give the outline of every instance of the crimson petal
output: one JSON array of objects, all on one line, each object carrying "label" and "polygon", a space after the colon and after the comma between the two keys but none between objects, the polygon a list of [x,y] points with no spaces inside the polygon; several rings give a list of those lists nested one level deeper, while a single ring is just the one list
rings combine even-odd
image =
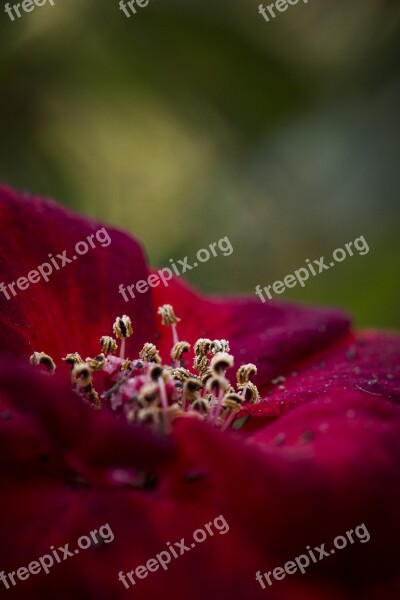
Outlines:
[{"label": "crimson petal", "polygon": [[[49,253],[56,257],[67,249],[67,257],[72,261],[59,270],[54,269],[47,284],[43,279],[23,291],[13,286],[18,295],[14,297],[8,288],[9,301],[0,291],[0,355],[16,354],[28,357],[34,351],[43,351],[51,355],[57,363],[67,352],[79,352],[83,357],[96,355],[101,350],[97,340],[103,335],[111,335],[114,318],[128,312],[133,321],[135,333],[127,342],[128,352],[138,351],[142,345],[152,337],[154,329],[154,317],[149,293],[139,295],[128,305],[117,291],[121,283],[132,282],[147,278],[147,269],[142,250],[138,243],[130,237],[110,227],[106,229],[111,239],[110,245],[104,247],[93,237],[96,246],[73,261],[74,247],[77,243],[96,233],[103,225],[92,219],[81,218],[52,202],[12,190],[0,185],[0,220],[2,232],[2,245],[0,249],[0,265],[3,283],[8,284],[16,281],[49,260]],[[106,237],[100,239],[106,244]]]},{"label": "crimson petal", "polygon": [[[180,338],[193,343],[199,336],[214,339],[226,338],[230,341],[232,353],[235,357],[237,367],[245,362],[251,362],[257,365],[258,373],[254,380],[263,392],[273,378],[295,368],[298,362],[315,355],[338,340],[349,331],[349,319],[346,314],[335,309],[299,306],[294,304],[272,302],[264,304],[255,299],[235,297],[209,297],[199,296],[185,284],[176,279],[170,281],[168,288],[161,286],[154,289],[154,301],[155,307],[165,303],[173,304],[177,316],[181,318],[178,328]],[[171,346],[170,332],[159,325],[160,339],[158,343],[163,354],[167,357]]]}]

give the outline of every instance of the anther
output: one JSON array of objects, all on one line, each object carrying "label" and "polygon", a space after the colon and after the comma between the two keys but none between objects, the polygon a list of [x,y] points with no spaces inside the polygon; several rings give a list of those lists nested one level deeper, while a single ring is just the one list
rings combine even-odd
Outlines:
[{"label": "anther", "polygon": [[242,365],[238,370],[236,374],[237,381],[238,385],[242,385],[247,383],[250,381],[251,377],[255,376],[257,373],[257,368],[254,364],[250,363],[248,364]]},{"label": "anther", "polygon": [[87,363],[82,363],[80,364],[76,364],[73,369],[72,373],[75,379],[80,386],[84,388],[92,383],[92,373],[90,368]]},{"label": "anther", "polygon": [[238,393],[234,392],[229,392],[223,399],[222,406],[223,408],[229,410],[227,411],[238,410],[242,406],[244,399]]},{"label": "anther", "polygon": [[242,392],[242,396],[246,402],[252,404],[256,403],[260,401],[260,395],[258,390],[256,386],[252,382],[248,382],[248,383],[238,386],[238,390]]},{"label": "anther", "polygon": [[222,404],[222,408],[226,410],[229,415],[225,421],[222,426],[222,431],[225,431],[230,425],[240,410],[244,400],[243,397],[238,394],[233,392],[226,395],[223,400]]},{"label": "anther", "polygon": [[192,373],[188,370],[182,367],[178,367],[180,368],[172,369],[170,373],[172,379],[177,380],[183,383],[184,382],[188,379],[192,377],[193,377]]},{"label": "anther", "polygon": [[207,414],[209,409],[209,400],[201,396],[198,396],[191,405],[191,409],[203,415]]},{"label": "anther", "polygon": [[149,384],[144,384],[140,390],[138,398],[139,398],[139,401],[147,403],[152,403],[159,399],[159,391],[157,383],[147,383]]},{"label": "anther", "polygon": [[162,324],[165,326],[171,326],[173,337],[173,344],[176,345],[179,341],[176,325],[181,320],[175,314],[172,305],[166,304],[159,307],[157,312],[161,316]]},{"label": "anther", "polygon": [[148,372],[149,376],[150,376],[151,380],[156,382],[158,381],[160,377],[167,378],[168,378],[168,376],[164,368],[161,364],[156,364],[152,366],[151,366]]},{"label": "anther", "polygon": [[121,317],[117,317],[114,323],[113,328],[114,335],[119,339],[124,339],[128,338],[133,334],[133,330],[131,320],[126,314]]},{"label": "anther", "polygon": [[175,314],[172,305],[168,304],[166,304],[159,307],[157,313],[162,316],[161,317],[162,323],[164,326],[170,326],[175,325],[181,320]]},{"label": "anther", "polygon": [[183,389],[184,391],[187,395],[188,399],[195,399],[195,393],[199,391],[202,387],[201,383],[198,379],[194,378],[189,378],[184,384]]},{"label": "anther", "polygon": [[214,375],[211,369],[212,368],[207,367],[201,374],[200,376],[200,380],[203,386],[205,386],[208,380]]},{"label": "anther", "polygon": [[140,358],[144,361],[149,362],[154,362],[160,364],[161,364],[161,359],[158,353],[158,351],[155,345],[151,343],[145,343],[142,349],[139,354]]},{"label": "anther", "polygon": [[211,354],[216,354],[220,352],[224,352],[229,353],[230,351],[229,343],[226,339],[222,339],[220,340],[216,340],[212,341],[210,349]]},{"label": "anther", "polygon": [[193,366],[193,368],[201,373],[207,370],[210,364],[210,360],[205,356],[200,355],[196,355],[194,359]]},{"label": "anther", "polygon": [[212,358],[210,366],[212,371],[216,374],[223,375],[227,369],[233,366],[234,362],[233,357],[229,354],[225,352],[220,352]]},{"label": "anther", "polygon": [[218,394],[222,389],[222,391],[226,390],[229,386],[229,382],[223,377],[219,375],[211,375],[207,380],[205,384],[205,389],[209,391]]},{"label": "anther", "polygon": [[113,328],[114,335],[119,339],[121,339],[120,358],[125,358],[125,343],[126,339],[130,337],[133,333],[133,330],[131,320],[128,315],[123,315],[122,317],[118,317],[114,323]]},{"label": "anther", "polygon": [[69,353],[71,354],[67,354],[67,356],[62,359],[64,361],[71,366],[72,370],[76,364],[83,364],[84,361],[78,353]]},{"label": "anther", "polygon": [[30,363],[35,366],[44,366],[48,373],[52,374],[56,371],[56,366],[52,358],[48,355],[43,352],[34,352],[30,358]]},{"label": "anther", "polygon": [[185,382],[183,386],[182,407],[185,412],[187,405],[187,400],[191,403],[195,401],[199,396],[199,392],[202,388],[202,384],[198,379],[194,378],[190,378]]},{"label": "anther", "polygon": [[212,408],[209,412],[209,420],[217,423],[220,413],[222,407],[222,403],[225,392],[230,388],[230,384],[228,380],[224,377],[220,375],[213,375],[206,381],[205,388],[217,396],[217,403]]},{"label": "anther", "polygon": [[91,369],[95,371],[99,371],[102,370],[106,363],[106,357],[103,355],[105,354],[101,354],[94,358],[87,357],[85,362],[88,364]]},{"label": "anther", "polygon": [[95,390],[92,381],[92,371],[87,363],[84,363],[75,365],[72,371],[72,375],[76,382],[78,386],[82,388],[86,398],[95,408],[100,409],[101,407],[100,399],[98,394]]},{"label": "anther", "polygon": [[212,342],[210,339],[204,338],[200,338],[195,342],[194,347],[194,351],[197,357],[198,356],[205,357],[210,351],[210,347],[211,349]]},{"label": "anther", "polygon": [[102,350],[103,354],[112,354],[114,355],[117,351],[117,343],[115,339],[109,336],[102,336],[100,339],[100,343]]},{"label": "anther", "polygon": [[182,361],[183,354],[189,352],[190,348],[190,344],[189,343],[184,341],[181,341],[176,343],[173,347],[171,351],[171,356],[172,360],[179,362]]}]

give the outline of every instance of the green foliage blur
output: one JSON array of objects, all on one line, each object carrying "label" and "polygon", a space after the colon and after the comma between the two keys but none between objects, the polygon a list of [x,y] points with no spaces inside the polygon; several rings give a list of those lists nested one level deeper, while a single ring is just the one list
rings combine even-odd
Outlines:
[{"label": "green foliage blur", "polygon": [[253,292],[256,285],[266,286],[303,266],[306,258],[317,259],[363,234],[371,250],[366,256],[357,255],[279,297],[284,300],[342,306],[354,314],[357,325],[400,327],[399,200],[399,38],[400,5],[384,0],[312,0],[300,2],[268,23],[258,14],[258,0],[153,0],[129,19],[119,9],[118,0],[55,0],[11,23],[1,4],[0,29],[0,179],[14,186],[54,198],[80,212],[94,216],[126,230],[142,240],[152,265],[165,266],[170,259],[193,258],[197,250],[227,235],[235,248],[232,256],[215,258],[188,273],[188,279],[204,292]]}]

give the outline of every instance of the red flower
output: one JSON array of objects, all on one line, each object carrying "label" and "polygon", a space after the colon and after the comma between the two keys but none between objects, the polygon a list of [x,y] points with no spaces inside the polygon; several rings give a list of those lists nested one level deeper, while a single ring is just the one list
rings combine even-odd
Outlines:
[{"label": "red flower", "polygon": [[[391,333],[350,333],[348,318],[338,311],[261,302],[244,298],[201,298],[177,279],[139,295],[127,305],[118,292],[120,282],[128,285],[149,276],[140,246],[123,233],[107,228],[112,243],[91,249],[26,290],[24,281],[0,293],[0,501],[0,572],[12,573],[67,543],[74,549],[78,538],[108,523],[114,535],[112,542],[96,545],[38,574],[4,588],[11,598],[124,598],[130,593],[152,600],[166,593],[176,600],[218,598],[222,600],[263,598],[290,600],[392,599],[400,597],[398,570],[400,529],[397,513],[400,496],[399,462],[400,456],[400,339]],[[67,365],[60,359],[77,350],[85,357],[98,355],[98,338],[109,334],[116,315],[129,314],[135,333],[126,340],[126,355],[134,359],[145,342],[155,343],[165,360],[171,347],[169,332],[157,322],[156,307],[170,302],[181,319],[178,334],[193,345],[197,338],[228,339],[237,362],[257,364],[255,381],[263,399],[257,404],[246,404],[241,414],[249,417],[238,433],[224,432],[201,420],[177,418],[170,436],[160,436],[144,426],[129,424],[120,412],[96,411],[70,390]],[[0,187],[0,219],[3,243],[0,252],[1,282],[8,286],[59,254],[95,233],[102,225],[75,216],[53,203],[25,196]],[[193,539],[193,532],[221,515],[230,528],[226,533],[219,531],[171,561],[166,570],[159,568],[126,590],[117,573],[128,573],[166,549],[167,542]],[[364,523],[371,540],[354,536],[354,542],[308,566],[304,575],[273,571],[318,546],[333,549],[333,540]],[[56,376],[42,375],[27,364],[33,351],[47,352],[57,364]],[[265,590],[256,579],[257,572],[270,573],[271,585],[264,579]]]}]

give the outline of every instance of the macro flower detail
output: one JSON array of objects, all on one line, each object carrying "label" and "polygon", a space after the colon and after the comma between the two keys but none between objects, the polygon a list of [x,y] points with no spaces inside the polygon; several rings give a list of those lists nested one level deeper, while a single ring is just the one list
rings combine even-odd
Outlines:
[{"label": "macro flower detail", "polygon": [[[225,377],[226,370],[233,367],[234,359],[223,349],[229,349],[229,344],[225,340],[206,343],[200,339],[193,345],[205,360],[203,365],[198,367],[198,376],[186,369],[183,354],[190,351],[190,343],[177,341],[171,351],[172,365],[163,365],[155,345],[146,342],[137,359],[124,358],[125,351],[123,345],[126,339],[133,334],[131,319],[126,315],[116,318],[113,327],[114,334],[121,342],[121,352],[119,360],[114,357],[118,345],[110,336],[102,336],[100,341],[102,348],[111,352],[83,361],[77,352],[68,354],[63,360],[70,363],[73,389],[94,408],[101,409],[101,401],[93,382],[93,373],[103,371],[109,374],[107,381],[108,385],[101,397],[108,402],[111,411],[122,410],[129,423],[144,423],[161,432],[170,433],[170,423],[178,417],[187,416],[206,419],[225,431],[233,422],[235,417],[247,398],[253,403],[259,400],[258,390],[248,379],[258,371],[254,365],[243,365],[237,372],[238,394]],[[35,351],[30,360],[33,365],[45,365],[53,374],[56,366],[50,356]],[[178,321],[171,305],[165,305],[157,311],[161,317],[163,325],[175,325]],[[178,369],[174,368],[177,361],[180,365]],[[173,339],[177,339],[176,331]]]},{"label": "macro flower detail", "polygon": [[[11,299],[0,295],[0,461],[2,510],[0,514],[0,572],[11,573],[54,548],[108,522],[115,536],[113,544],[99,544],[63,563],[53,573],[33,575],[6,592],[13,598],[123,599],[127,594],[117,575],[145,563],[170,541],[187,538],[201,525],[222,514],[229,524],[229,532],[195,548],[166,571],[159,570],[131,592],[146,600],[153,600],[168,592],[177,600],[213,598],[257,600],[266,595],[273,600],[390,600],[398,597],[400,469],[400,339],[394,332],[352,331],[348,316],[339,310],[278,303],[263,304],[245,297],[202,297],[178,279],[138,295],[130,305],[129,315],[118,291],[119,282],[146,279],[149,271],[139,244],[124,233],[108,228],[113,243],[79,258],[62,271]],[[3,240],[0,256],[4,281],[15,281],[54,251],[93,234],[100,224],[74,215],[52,202],[0,187],[0,224]],[[369,544],[352,546],[305,573],[293,575],[277,586],[262,591],[254,575],[272,568],[364,521],[371,535]],[[120,315],[112,337],[112,323]]]}]

